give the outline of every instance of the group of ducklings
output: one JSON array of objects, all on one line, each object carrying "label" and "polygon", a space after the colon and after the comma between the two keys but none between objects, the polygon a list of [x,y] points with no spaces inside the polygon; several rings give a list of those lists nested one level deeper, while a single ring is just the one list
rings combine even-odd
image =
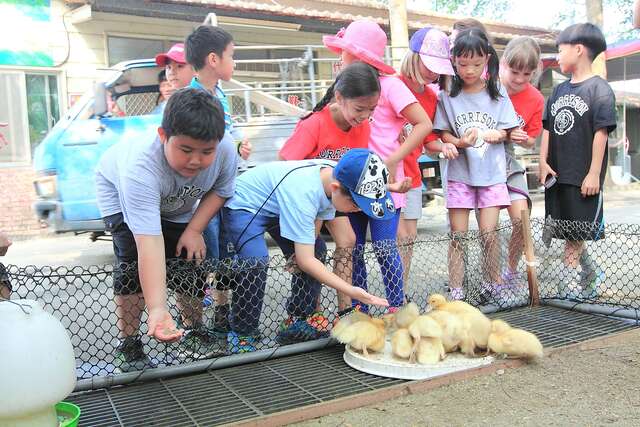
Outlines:
[{"label": "group of ducklings", "polygon": [[393,354],[396,358],[407,360],[411,363],[435,364],[444,359],[446,354],[458,351],[473,358],[478,350],[487,354],[494,353],[516,358],[535,359],[543,356],[543,346],[534,334],[520,329],[513,328],[501,319],[491,320],[476,308],[462,301],[447,301],[443,295],[433,294],[428,297],[429,310],[427,314],[420,314],[418,306],[414,303],[407,304],[394,313],[375,318],[359,311],[355,311],[339,320],[332,330],[332,337],[369,358],[369,351],[380,353],[384,351],[386,339],[389,334]]}]

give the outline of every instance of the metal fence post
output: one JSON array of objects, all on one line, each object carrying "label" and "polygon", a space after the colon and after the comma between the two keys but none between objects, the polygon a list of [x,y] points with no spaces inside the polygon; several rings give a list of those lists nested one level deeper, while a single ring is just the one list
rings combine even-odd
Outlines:
[{"label": "metal fence post", "polygon": [[313,59],[313,52],[311,47],[307,45],[306,53],[309,62],[308,65],[308,70],[310,82],[311,95],[312,109],[317,103],[316,89],[315,74],[315,69]]},{"label": "metal fence post", "polygon": [[[261,117],[264,117],[265,113],[265,109],[264,105],[260,104],[259,107],[259,113]],[[256,88],[257,86],[258,91],[262,91],[262,82],[258,82]]]},{"label": "metal fence post", "polygon": [[522,220],[520,225],[522,228],[522,233],[524,242],[525,264],[526,262],[527,275],[529,287],[530,303],[531,306],[537,306],[540,304],[539,299],[539,292],[536,268],[536,261],[532,236],[530,218],[528,209],[523,209],[521,213]]},{"label": "metal fence post", "polygon": [[251,120],[252,115],[251,111],[251,107],[250,94],[248,90],[244,90],[243,92],[244,96],[245,112],[246,119],[248,122],[250,118]]}]

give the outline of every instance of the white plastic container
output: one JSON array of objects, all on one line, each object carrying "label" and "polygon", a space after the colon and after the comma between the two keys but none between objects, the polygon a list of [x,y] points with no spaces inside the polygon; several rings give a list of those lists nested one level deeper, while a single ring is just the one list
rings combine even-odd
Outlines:
[{"label": "white plastic container", "polygon": [[69,395],[75,386],[76,381],[74,352],[68,335],[62,324],[55,318],[43,310],[40,303],[30,300],[0,301],[0,427],[32,427],[59,426],[54,405]]}]

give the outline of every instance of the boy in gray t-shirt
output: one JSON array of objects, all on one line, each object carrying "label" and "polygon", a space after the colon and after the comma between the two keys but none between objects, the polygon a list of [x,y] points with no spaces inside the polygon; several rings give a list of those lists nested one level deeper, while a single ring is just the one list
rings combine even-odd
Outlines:
[{"label": "boy in gray t-shirt", "polygon": [[[165,268],[165,260],[176,257],[204,259],[206,250],[202,233],[208,223],[234,192],[237,161],[234,145],[228,138],[224,138],[224,116],[220,104],[206,93],[193,89],[181,89],[172,95],[167,104],[157,138],[146,141],[122,141],[107,150],[100,162],[96,174],[96,187],[98,204],[107,229],[113,236],[114,251],[118,265],[114,270],[114,292],[121,342],[117,350],[115,365],[122,371],[143,369],[149,362],[142,350],[142,344],[138,335],[140,316],[145,303],[148,310],[148,334],[162,341],[173,341],[182,337],[167,308],[167,278],[171,286],[184,285]],[[176,289],[184,327],[190,329],[181,346],[186,353],[194,356],[207,340],[207,334],[201,324],[201,303],[205,287],[205,271],[194,275],[187,288]]]}]

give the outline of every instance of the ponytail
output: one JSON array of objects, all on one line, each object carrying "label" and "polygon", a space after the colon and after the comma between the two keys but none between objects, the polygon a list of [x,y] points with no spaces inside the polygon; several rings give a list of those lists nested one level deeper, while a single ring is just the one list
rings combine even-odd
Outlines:
[{"label": "ponytail", "polygon": [[380,93],[379,75],[377,70],[371,66],[363,62],[357,61],[343,69],[338,75],[323,97],[313,109],[313,111],[300,119],[305,120],[314,113],[321,111],[334,99],[336,90],[346,99],[351,99],[378,94]]},{"label": "ponytail", "polygon": [[341,75],[338,75],[335,81],[328,88],[325,94],[321,100],[315,105],[311,112],[301,118],[302,121],[308,118],[313,114],[317,112],[322,111],[326,105],[330,103],[334,97],[334,89]]}]

